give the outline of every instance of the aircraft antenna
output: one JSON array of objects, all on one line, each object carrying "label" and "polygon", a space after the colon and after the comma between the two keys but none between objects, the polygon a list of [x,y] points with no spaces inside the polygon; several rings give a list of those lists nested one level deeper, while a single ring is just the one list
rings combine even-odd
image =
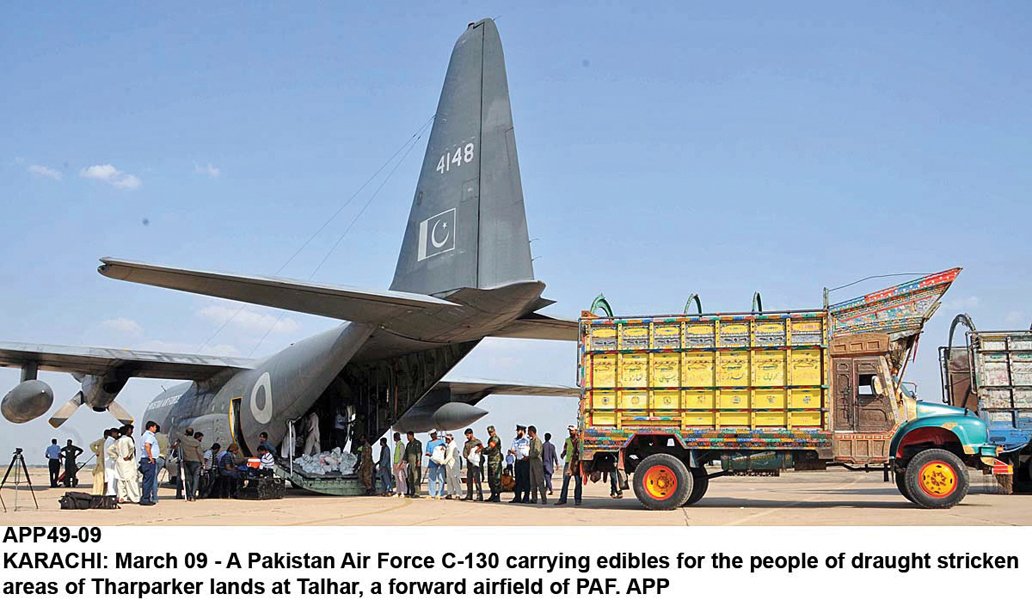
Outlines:
[{"label": "aircraft antenna", "polygon": [[[398,149],[384,165],[354,194],[348,200],[318,231],[322,231],[358,194],[378,174],[401,153],[401,157],[395,163],[359,211],[346,226],[333,245],[307,278],[311,281],[339,246],[343,240],[366,211],[410,153],[416,147],[417,143],[435,118],[431,116],[405,143],[402,147]],[[279,310],[275,320],[247,355],[252,356],[280,322],[286,310]],[[314,239],[318,232],[307,241]]]},{"label": "aircraft antenna", "polygon": [[[432,115],[366,180],[362,184],[325,222],[310,235],[290,257],[275,271],[274,275],[280,275],[285,268],[318,236],[337,218],[384,169],[388,167],[395,158],[404,151],[406,156],[425,131],[432,123],[436,115]],[[211,343],[247,306],[242,305],[217,328],[198,348],[198,352]],[[258,343],[260,345],[279,322],[282,318],[278,318]],[[397,163],[374,194],[376,195],[397,168]],[[327,259],[329,255],[327,255],[315,270],[317,271]],[[340,242],[339,238],[333,248],[335,249]],[[281,316],[283,311],[279,311]]]}]

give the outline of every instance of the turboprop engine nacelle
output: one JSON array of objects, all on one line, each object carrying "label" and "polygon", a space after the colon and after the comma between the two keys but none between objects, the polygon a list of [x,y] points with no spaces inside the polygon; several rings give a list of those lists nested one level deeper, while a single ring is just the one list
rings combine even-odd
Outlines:
[{"label": "turboprop engine nacelle", "polygon": [[105,411],[125,385],[127,380],[123,378],[103,376],[86,375],[79,379],[81,383],[80,404],[85,404],[98,413]]},{"label": "turboprop engine nacelle", "polygon": [[86,375],[73,375],[81,384],[81,390],[55,412],[49,420],[50,424],[55,428],[59,427],[72,416],[79,407],[84,404],[96,412],[109,411],[116,419],[125,424],[131,423],[134,419],[114,400],[127,382],[127,378],[109,374],[104,376]]},{"label": "turboprop engine nacelle", "polygon": [[436,410],[433,416],[433,423],[435,428],[443,431],[456,430],[468,426],[488,413],[488,411],[473,405],[460,402],[450,402],[445,404]]},{"label": "turboprop engine nacelle", "polygon": [[449,402],[435,409],[429,409],[421,407],[415,407],[393,426],[394,431],[403,431],[424,432],[434,429],[442,431],[458,430],[471,424],[488,413],[488,411],[473,405],[460,402]]},{"label": "turboprop engine nacelle", "polygon": [[12,423],[20,424],[30,421],[46,413],[52,407],[54,396],[51,387],[45,382],[34,379],[30,379],[21,383],[5,395],[0,405],[0,411],[5,419]]}]

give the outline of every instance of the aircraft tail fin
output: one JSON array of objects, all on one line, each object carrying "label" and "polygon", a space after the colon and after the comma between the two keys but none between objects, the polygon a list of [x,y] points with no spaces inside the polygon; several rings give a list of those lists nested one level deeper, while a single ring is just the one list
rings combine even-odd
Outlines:
[{"label": "aircraft tail fin", "polygon": [[461,288],[489,288],[515,282],[534,280],[529,241],[503,54],[497,28],[492,20],[486,19],[471,24],[455,43],[437,109],[391,289],[422,294],[437,294]]}]

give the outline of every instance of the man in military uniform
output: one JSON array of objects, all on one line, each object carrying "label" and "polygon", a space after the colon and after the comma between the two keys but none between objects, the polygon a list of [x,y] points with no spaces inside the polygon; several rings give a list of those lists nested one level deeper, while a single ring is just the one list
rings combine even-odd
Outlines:
[{"label": "man in military uniform", "polygon": [[565,505],[567,501],[570,481],[574,480],[574,501],[577,506],[581,505],[582,491],[582,481],[580,471],[580,465],[579,434],[577,428],[573,425],[568,425],[569,435],[564,445],[562,456],[565,460],[562,488],[559,499],[554,505]]},{"label": "man in military uniform", "polygon": [[466,461],[467,467],[466,494],[464,500],[473,500],[473,492],[475,486],[477,492],[478,500],[483,502],[482,483],[483,443],[475,437],[472,429],[468,427],[465,431],[466,441],[463,448],[462,455]]},{"label": "man in military uniform", "polygon": [[367,495],[372,495],[375,491],[375,486],[373,482],[373,471],[374,467],[373,463],[371,447],[363,436],[359,441],[360,445],[358,466],[360,481]]},{"label": "man in military uniform", "polygon": [[487,501],[490,502],[500,502],[502,465],[503,463],[503,458],[500,438],[496,435],[494,426],[489,426],[487,429],[489,436],[487,447],[485,447],[483,453],[487,458],[488,481],[491,494]]},{"label": "man in military uniform", "polygon": [[544,480],[543,443],[541,439],[537,434],[537,428],[532,424],[528,429],[528,434],[530,439],[528,456],[529,468],[530,503],[534,504],[537,503],[539,494],[541,504],[547,504],[546,495],[547,492]]},{"label": "man in military uniform", "polygon": [[514,498],[509,502],[514,503],[530,503],[530,480],[529,457],[530,441],[526,435],[526,427],[522,425],[516,425],[516,436],[507,452],[514,458],[515,492]]},{"label": "man in military uniform", "polygon": [[421,442],[415,438],[414,432],[410,431],[406,433],[408,441],[405,451],[405,459],[408,464],[408,486],[409,496],[415,498],[420,497],[419,492],[419,488],[422,476],[421,467],[423,455],[423,447]]}]

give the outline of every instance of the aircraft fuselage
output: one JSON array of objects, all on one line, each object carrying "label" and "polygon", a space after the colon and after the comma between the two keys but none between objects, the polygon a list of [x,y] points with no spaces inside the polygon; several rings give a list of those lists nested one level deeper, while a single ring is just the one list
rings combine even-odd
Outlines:
[{"label": "aircraft fuselage", "polygon": [[[142,423],[154,420],[171,436],[188,427],[205,434],[205,446],[217,442],[224,447],[235,441],[246,452],[256,450],[258,433],[267,432],[271,440],[282,440],[288,430],[288,423],[303,417],[350,364],[369,365],[371,370],[356,371],[352,379],[381,366],[387,369],[395,368],[392,360],[451,346],[457,351],[436,356],[434,371],[412,380],[406,398],[391,397],[391,387],[380,386],[384,391],[372,399],[376,405],[394,401],[395,409],[387,414],[399,417],[431,388],[470,350],[483,338],[503,328],[539,304],[543,283],[525,282],[490,290],[459,289],[445,298],[462,305],[444,311],[428,320],[426,315],[411,315],[404,324],[407,329],[415,328],[416,318],[428,324],[420,339],[400,335],[385,328],[366,324],[348,323],[302,340],[263,360],[252,369],[228,370],[207,380],[175,387],[157,396],[146,409]],[[358,433],[370,436],[379,434],[393,423],[372,419],[363,423]],[[340,404],[354,403],[354,398],[338,398]],[[375,412],[376,406],[367,406],[365,412]]]}]

